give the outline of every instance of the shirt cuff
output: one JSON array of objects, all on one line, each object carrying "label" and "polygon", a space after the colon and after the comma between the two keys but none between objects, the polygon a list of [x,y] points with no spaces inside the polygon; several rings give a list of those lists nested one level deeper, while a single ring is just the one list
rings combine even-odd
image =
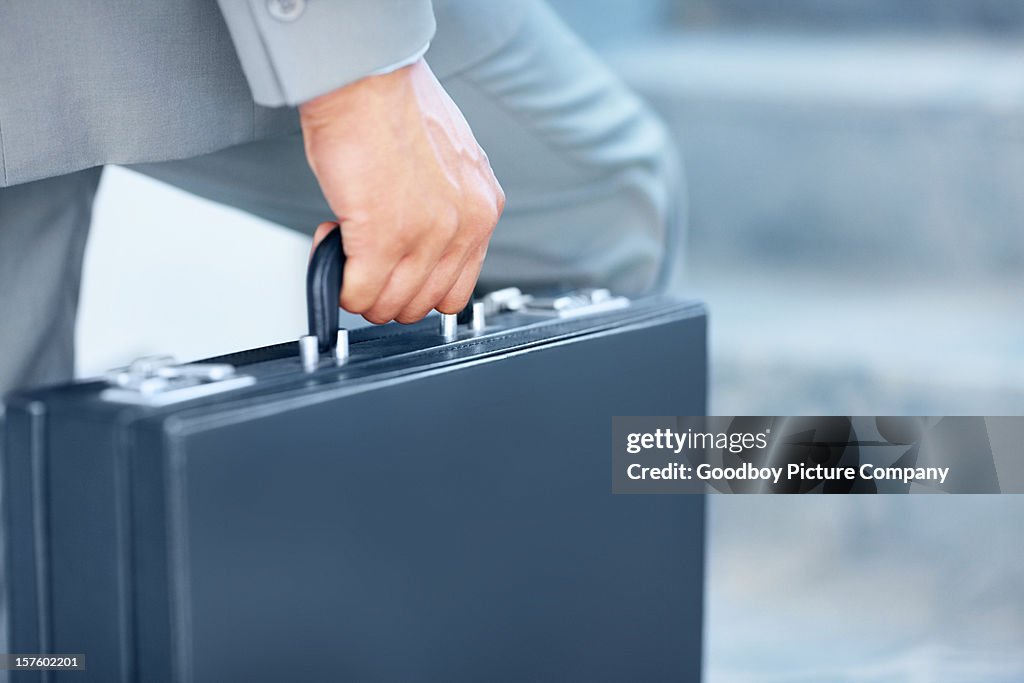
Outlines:
[{"label": "shirt cuff", "polygon": [[367,75],[371,76],[376,76],[388,74],[415,63],[422,58],[430,47],[429,40],[423,47],[413,54],[406,58],[399,61],[376,70]]},{"label": "shirt cuff", "polygon": [[367,76],[389,72],[415,62],[422,57],[436,29],[431,0],[218,0],[255,101],[264,106],[296,105],[332,91]]}]

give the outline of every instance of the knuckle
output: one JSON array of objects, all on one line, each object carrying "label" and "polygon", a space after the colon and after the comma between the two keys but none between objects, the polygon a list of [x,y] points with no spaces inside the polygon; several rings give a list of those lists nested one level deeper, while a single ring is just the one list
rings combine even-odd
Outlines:
[{"label": "knuckle", "polygon": [[339,302],[342,308],[353,313],[362,314],[372,310],[374,304],[377,298],[378,292],[369,288],[368,286],[350,286],[346,283],[341,294]]},{"label": "knuckle", "polygon": [[470,297],[471,291],[463,292],[456,292],[452,291],[440,301],[436,307],[438,311],[448,314],[456,314],[463,310],[468,303]]},{"label": "knuckle", "polygon": [[449,258],[462,258],[466,254],[472,250],[479,240],[478,236],[471,231],[467,230],[462,232],[451,242],[446,256]]},{"label": "knuckle", "polygon": [[414,307],[408,307],[399,314],[395,319],[402,324],[411,324],[422,320],[430,311],[430,307],[419,305]]},{"label": "knuckle", "polygon": [[386,241],[382,240],[380,244],[375,245],[377,251],[381,253],[386,253],[391,257],[396,257],[407,252],[414,247],[418,239],[417,231],[411,226],[406,226],[397,229],[392,237]]},{"label": "knuckle", "polygon": [[499,216],[498,214],[494,214],[489,219],[489,220],[480,226],[480,235],[483,240],[488,240],[495,230]]},{"label": "knuckle", "polygon": [[396,319],[396,318],[406,306],[408,302],[395,300],[393,293],[385,292],[373,305],[369,306],[367,310],[363,315],[366,319],[377,324],[381,324],[389,322]]},{"label": "knuckle", "polygon": [[353,313],[362,313],[365,307],[364,300],[359,294],[352,292],[350,288],[345,288],[339,298],[339,304],[341,308]]},{"label": "knuckle", "polygon": [[388,315],[376,309],[372,309],[361,314],[366,320],[374,324],[384,324],[394,319],[394,315]]},{"label": "knuckle", "polygon": [[476,209],[472,214],[468,215],[458,234],[452,241],[452,245],[455,251],[465,252],[488,240],[493,232],[496,222],[496,216],[491,209],[481,207]]},{"label": "knuckle", "polygon": [[439,243],[448,244],[457,238],[460,231],[460,223],[458,214],[453,212],[439,219],[432,231],[432,235],[436,237]]},{"label": "knuckle", "polygon": [[488,234],[493,230],[500,216],[502,210],[497,203],[491,201],[481,205],[474,227],[481,233]]},{"label": "knuckle", "polygon": [[357,300],[354,304],[350,300],[346,300],[343,296],[339,303],[341,308],[351,313],[358,314],[363,314],[367,312],[368,308],[368,304],[363,301]]},{"label": "knuckle", "polygon": [[496,178],[492,178],[493,188],[493,205],[496,217],[499,217],[503,211],[506,203],[506,196],[504,190],[498,182]]},{"label": "knuckle", "polygon": [[475,250],[478,246],[488,243],[495,227],[491,224],[478,223],[467,234],[463,244],[465,251],[470,251]]}]

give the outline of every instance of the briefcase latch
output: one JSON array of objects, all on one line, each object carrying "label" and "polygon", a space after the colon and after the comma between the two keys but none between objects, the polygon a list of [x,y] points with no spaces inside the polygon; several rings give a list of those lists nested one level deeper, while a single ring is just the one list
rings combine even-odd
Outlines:
[{"label": "briefcase latch", "polygon": [[628,307],[630,300],[622,296],[615,296],[607,289],[580,289],[563,294],[547,297],[533,296],[525,303],[524,312],[568,318],[617,310]]},{"label": "briefcase latch", "polygon": [[152,406],[161,406],[206,396],[250,385],[255,382],[255,377],[237,373],[233,365],[222,363],[202,363],[178,364],[171,356],[156,356],[137,359],[128,366],[107,372],[104,378],[110,386],[101,392],[100,399],[113,402]]},{"label": "briefcase latch", "polygon": [[553,317],[565,318],[598,313],[629,307],[630,301],[627,297],[613,295],[607,288],[588,288],[575,290],[551,296],[525,294],[518,288],[513,287],[491,292],[483,297],[484,310],[489,314],[508,312],[516,312]]}]

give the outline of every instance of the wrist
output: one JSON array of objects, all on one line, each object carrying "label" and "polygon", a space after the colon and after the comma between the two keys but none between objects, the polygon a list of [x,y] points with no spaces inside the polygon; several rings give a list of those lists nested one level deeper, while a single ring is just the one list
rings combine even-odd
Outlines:
[{"label": "wrist", "polygon": [[344,116],[354,110],[365,109],[370,103],[383,97],[394,96],[404,90],[414,70],[425,67],[422,57],[412,63],[384,74],[371,75],[300,104],[298,108],[303,125],[326,119],[335,120],[340,116]]}]

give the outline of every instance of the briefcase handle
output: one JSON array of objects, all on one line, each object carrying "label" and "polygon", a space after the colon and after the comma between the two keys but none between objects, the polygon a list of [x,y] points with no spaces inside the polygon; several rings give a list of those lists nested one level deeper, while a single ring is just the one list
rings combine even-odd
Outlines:
[{"label": "briefcase handle", "polygon": [[339,298],[343,280],[343,273],[346,256],[343,249],[340,228],[336,227],[315,247],[308,266],[306,285],[308,323],[310,336],[315,336],[320,352],[331,351],[336,346],[339,322]]},{"label": "briefcase handle", "polygon": [[[339,298],[343,282],[343,276],[346,257],[343,247],[340,226],[335,226],[318,244],[314,250],[308,266],[306,283],[307,311],[309,331],[307,339],[315,338],[318,351],[322,354],[339,348]],[[472,324],[474,331],[485,327],[483,304],[473,305],[478,293],[474,290],[474,295],[461,313],[440,316],[440,331],[447,341],[455,338],[458,324]],[[315,358],[310,357],[310,361],[315,367]],[[341,357],[348,355],[346,347]],[[521,297],[521,292],[514,290]]]}]

